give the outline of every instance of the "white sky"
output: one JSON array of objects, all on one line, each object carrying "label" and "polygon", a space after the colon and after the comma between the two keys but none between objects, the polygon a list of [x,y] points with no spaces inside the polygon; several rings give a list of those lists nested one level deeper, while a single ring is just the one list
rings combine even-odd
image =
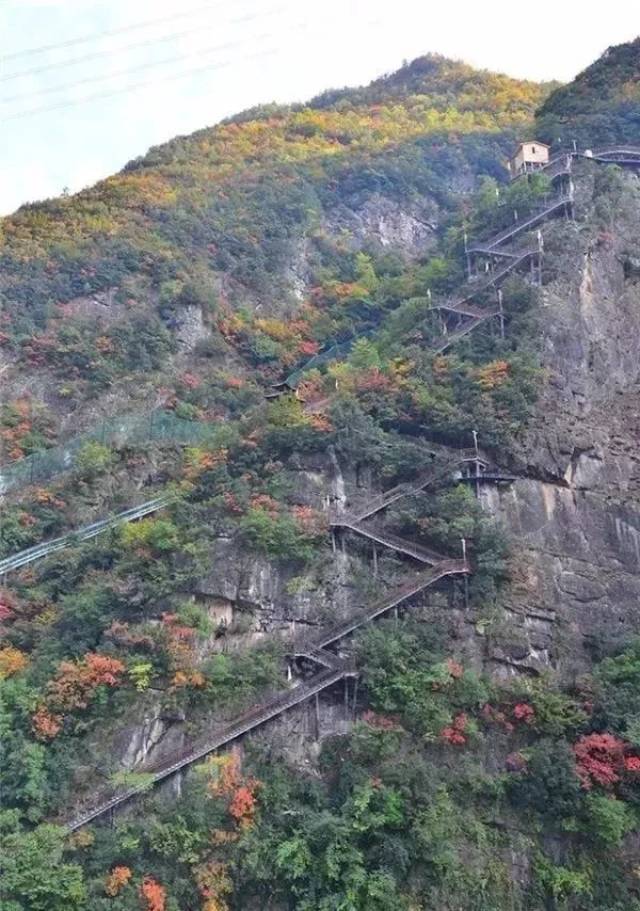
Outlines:
[{"label": "white sky", "polygon": [[[421,54],[435,52],[522,78],[569,80],[610,45],[633,39],[640,30],[640,12],[631,13],[638,0],[610,0],[605,4],[587,4],[581,0],[531,0],[525,5],[509,0],[267,0],[0,0],[0,214],[10,212],[22,203],[59,194],[66,186],[73,192],[117,170],[155,144],[208,125],[239,110],[263,102],[304,100],[328,87],[363,84]],[[169,16],[172,20],[39,53],[19,53]],[[114,95],[67,106],[90,96],[110,92]],[[17,77],[18,73],[35,69],[41,71]]]}]

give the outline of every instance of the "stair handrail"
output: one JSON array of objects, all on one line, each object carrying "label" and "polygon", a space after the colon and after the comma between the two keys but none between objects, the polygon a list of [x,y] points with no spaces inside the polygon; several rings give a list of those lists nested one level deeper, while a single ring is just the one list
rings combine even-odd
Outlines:
[{"label": "stair handrail", "polygon": [[[290,689],[284,691],[272,700],[233,720],[206,743],[198,747],[189,748],[163,760],[146,771],[153,776],[152,783],[156,783],[172,775],[246,733],[324,689],[341,679],[349,672],[347,663],[342,661],[342,666],[321,672],[308,681]],[[81,813],[64,823],[66,830],[72,832],[110,811],[148,788],[150,782],[146,781],[128,788],[88,810]]]},{"label": "stair handrail", "polygon": [[499,245],[513,236],[534,225],[541,220],[547,215],[561,207],[573,202],[573,197],[571,193],[562,193],[557,196],[554,201],[547,205],[528,215],[523,221],[517,222],[502,231],[483,241],[478,241],[473,245],[468,248],[468,252],[490,252],[492,248]]}]

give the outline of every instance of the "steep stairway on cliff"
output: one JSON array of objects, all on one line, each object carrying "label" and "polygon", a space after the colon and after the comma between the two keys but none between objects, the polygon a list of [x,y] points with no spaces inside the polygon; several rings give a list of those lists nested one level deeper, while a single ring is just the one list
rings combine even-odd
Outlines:
[{"label": "steep stairway on cliff", "polygon": [[354,521],[348,516],[334,517],[331,523],[331,527],[350,531],[403,555],[409,556],[423,563],[433,566],[446,559],[443,555],[431,549],[391,533],[377,526]]},{"label": "steep stairway on cliff", "polygon": [[343,660],[325,651],[327,646],[334,644],[416,594],[449,576],[471,573],[467,562],[462,560],[445,560],[417,576],[409,582],[376,600],[372,604],[343,621],[311,638],[300,639],[291,652],[294,656],[309,658],[326,668],[312,678],[278,694],[271,700],[239,716],[198,745],[183,751],[159,763],[140,767],[135,771],[145,774],[144,783],[126,789],[91,808],[85,810],[63,823],[68,831],[72,832],[105,815],[124,803],[148,790],[150,784],[159,783],[228,744],[272,720],[347,677],[358,676],[353,661]]}]

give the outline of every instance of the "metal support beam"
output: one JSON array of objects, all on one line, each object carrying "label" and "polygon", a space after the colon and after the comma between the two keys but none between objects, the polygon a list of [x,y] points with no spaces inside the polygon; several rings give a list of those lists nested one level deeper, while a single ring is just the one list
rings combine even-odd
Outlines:
[{"label": "metal support beam", "polygon": [[503,293],[501,289],[497,289],[497,295],[499,310],[500,332],[501,339],[505,339],[505,326],[503,306]]}]

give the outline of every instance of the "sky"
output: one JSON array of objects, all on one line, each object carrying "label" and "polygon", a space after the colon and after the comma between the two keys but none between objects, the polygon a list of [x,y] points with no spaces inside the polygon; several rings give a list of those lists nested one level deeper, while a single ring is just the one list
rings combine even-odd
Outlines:
[{"label": "sky", "polygon": [[640,32],[640,16],[629,16],[635,0],[613,0],[588,8],[582,0],[532,0],[524,5],[507,0],[303,0],[0,0],[0,214],[7,214],[24,203],[79,190],[116,171],[154,145],[214,123],[224,117],[260,103],[302,101],[327,88],[364,84],[422,54],[435,52],[520,78],[568,81],[611,45],[631,40]]}]

